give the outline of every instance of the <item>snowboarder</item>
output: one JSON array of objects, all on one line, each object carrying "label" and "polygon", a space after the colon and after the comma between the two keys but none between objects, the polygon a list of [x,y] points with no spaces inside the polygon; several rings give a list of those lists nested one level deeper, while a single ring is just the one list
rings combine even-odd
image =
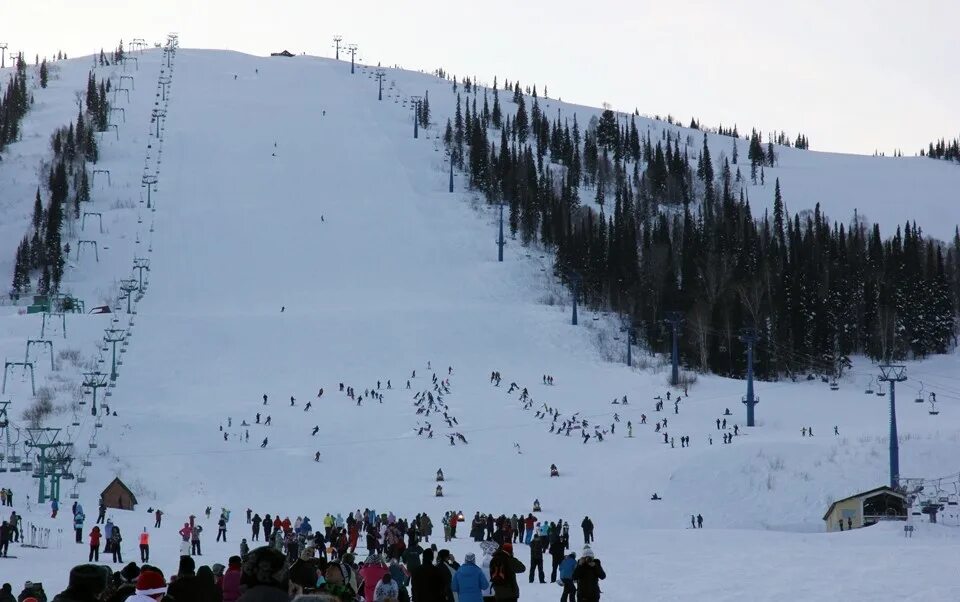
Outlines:
[{"label": "snowboarder", "polygon": [[315,454],[314,462],[319,462],[320,460],[320,453],[318,450]]}]

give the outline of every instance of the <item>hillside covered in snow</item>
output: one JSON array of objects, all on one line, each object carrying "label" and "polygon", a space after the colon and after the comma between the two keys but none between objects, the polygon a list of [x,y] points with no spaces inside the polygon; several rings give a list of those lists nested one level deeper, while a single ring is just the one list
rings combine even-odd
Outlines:
[{"label": "hillside covered in snow", "polygon": [[[822,517],[832,501],[888,483],[888,398],[869,359],[852,353],[833,391],[824,359],[804,356],[771,332],[758,353],[758,364],[777,352],[794,376],[757,383],[757,427],[744,426],[744,381],[695,371],[695,355],[684,347],[685,387],[670,387],[661,315],[650,314],[624,365],[629,336],[623,317],[598,301],[611,297],[609,287],[583,293],[577,327],[571,324],[570,277],[537,216],[535,234],[524,243],[525,199],[507,198],[504,262],[497,261],[497,208],[475,175],[465,141],[462,168],[457,165],[456,139],[444,142],[447,121],[457,123],[457,94],[473,116],[492,100],[492,88],[468,92],[435,75],[384,68],[380,101],[376,67],[312,57],[256,57],[219,50],[129,52],[130,60],[92,67],[92,57],[58,61],[48,88],[35,87],[19,140],[6,147],[0,167],[0,277],[12,282],[17,245],[34,229],[36,187],[47,203],[53,133],[78,117],[77,92],[87,90],[90,73],[110,87],[111,126],[96,136],[99,156],[88,164],[90,196],[74,214],[72,186],[61,236],[69,246],[59,291],[84,302],[83,312],[26,313],[39,274],[18,301],[0,305],[0,346],[9,364],[0,400],[10,400],[4,468],[32,454],[29,411],[44,397],[51,406],[31,425],[61,429],[57,440],[74,444],[58,518],[36,502],[37,482],[28,470],[0,472],[27,524],[52,531],[49,548],[14,548],[17,558],[0,561],[0,581],[42,581],[51,597],[65,586],[69,567],[86,560],[87,546],[73,543],[69,504],[81,502],[91,527],[102,488],[119,476],[138,497],[136,510],[108,512],[125,534],[125,559],[136,559],[135,535],[149,529],[154,563],[173,573],[179,549],[178,527],[192,514],[206,527],[203,563],[224,562],[249,532],[244,510],[310,519],[365,508],[407,516],[426,511],[438,526],[443,512],[525,514],[539,500],[538,520],[571,522],[572,551],[581,549],[580,520],[589,515],[596,526],[595,550],[607,569],[604,600],[636,600],[637,588],[660,599],[945,599],[954,596],[960,517],[950,504],[939,525],[922,525],[906,540],[899,522],[843,533],[825,533]],[[776,180],[787,212],[823,212],[824,236],[857,213],[868,232],[876,221],[885,240],[909,220],[917,223],[916,245],[953,238],[960,169],[945,161],[828,154],[777,146],[775,164],[763,166],[763,183],[751,181],[748,140],[739,139],[740,171],[732,214],[773,217]],[[924,480],[926,496],[959,501],[960,395],[953,353],[907,362],[908,380],[897,385],[901,477]],[[735,139],[629,115],[615,115],[618,124],[655,146],[678,148],[694,170],[706,146],[719,191]],[[594,134],[604,111],[538,98],[545,120]],[[690,180],[690,203],[648,199],[650,227],[699,215],[703,185]],[[713,354],[729,354],[731,374],[743,369],[742,347],[702,324]],[[214,542],[215,522],[201,516],[206,507],[232,509],[228,543]],[[522,600],[556,600],[561,589],[521,578]],[[516,144],[492,126],[482,133],[497,157]],[[593,188],[577,181],[578,206],[599,209]],[[539,179],[535,145],[525,174],[510,173],[511,182]],[[429,99],[430,115],[415,127],[413,95]],[[448,545],[458,558],[478,547],[463,535]],[[502,119],[516,120],[517,105],[501,90]],[[643,175],[650,161],[628,162],[624,180]],[[614,169],[604,215],[614,215]],[[444,471],[443,497],[435,497],[437,469]],[[546,152],[552,173],[570,173]],[[690,516],[703,515],[704,529],[690,529]],[[158,530],[148,507],[167,515]],[[562,198],[562,175],[550,187]]]}]

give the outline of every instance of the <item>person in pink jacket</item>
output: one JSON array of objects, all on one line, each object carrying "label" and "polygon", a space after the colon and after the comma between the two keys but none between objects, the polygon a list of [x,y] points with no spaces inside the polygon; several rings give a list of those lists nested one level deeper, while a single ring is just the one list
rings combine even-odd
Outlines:
[{"label": "person in pink jacket", "polygon": [[239,556],[231,556],[228,561],[228,566],[224,574],[222,582],[222,596],[223,602],[235,602],[240,596],[241,568],[242,561]]},{"label": "person in pink jacket", "polygon": [[384,574],[390,571],[379,554],[371,554],[364,562],[363,567],[358,571],[363,581],[363,590],[365,602],[374,602],[375,598],[375,591]]}]

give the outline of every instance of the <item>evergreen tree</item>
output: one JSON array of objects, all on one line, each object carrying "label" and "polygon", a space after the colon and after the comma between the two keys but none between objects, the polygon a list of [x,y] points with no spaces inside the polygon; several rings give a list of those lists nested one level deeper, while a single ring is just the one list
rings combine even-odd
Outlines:
[{"label": "evergreen tree", "polygon": [[[517,93],[516,97],[517,101],[517,110],[514,122],[514,128],[516,131],[518,140],[521,144],[525,144],[529,133],[529,124],[527,114],[525,108],[523,96]],[[519,92],[519,84],[517,89]]]}]

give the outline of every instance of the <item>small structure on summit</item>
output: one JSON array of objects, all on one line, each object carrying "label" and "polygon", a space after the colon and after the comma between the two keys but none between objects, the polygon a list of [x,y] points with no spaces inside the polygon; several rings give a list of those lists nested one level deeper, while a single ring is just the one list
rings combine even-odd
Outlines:
[{"label": "small structure on summit", "polygon": [[884,520],[907,520],[907,497],[902,493],[887,486],[882,486],[877,488],[856,494],[833,502],[828,509],[823,518],[827,532],[839,531],[868,526]]},{"label": "small structure on summit", "polygon": [[133,510],[137,502],[135,495],[119,478],[115,478],[101,493],[101,500],[106,507],[111,508],[125,510]]},{"label": "small structure on summit", "polygon": [[284,51],[271,53],[271,55],[269,56],[276,57],[293,57],[294,55],[288,51],[286,50],[282,50]]}]

